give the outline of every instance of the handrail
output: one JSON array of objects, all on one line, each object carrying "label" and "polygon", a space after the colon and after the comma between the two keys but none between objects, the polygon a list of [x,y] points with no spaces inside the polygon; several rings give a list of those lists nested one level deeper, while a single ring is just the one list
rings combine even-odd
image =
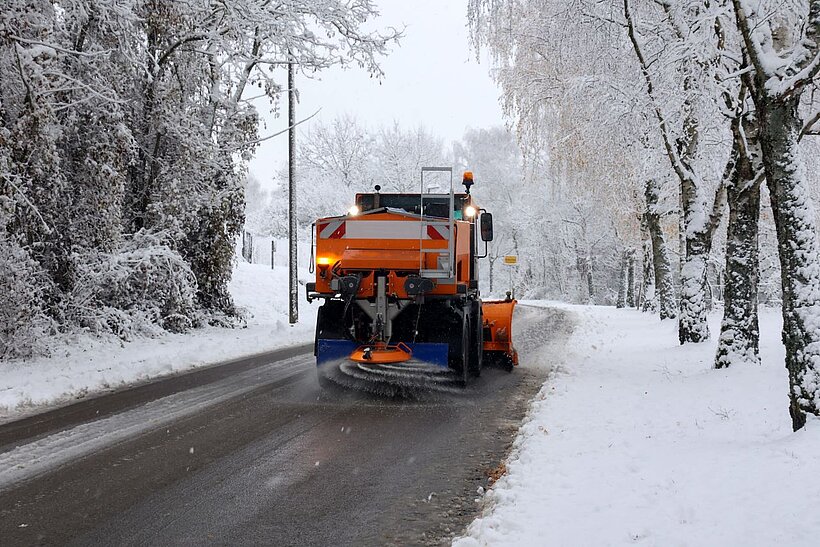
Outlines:
[{"label": "handrail", "polygon": [[450,173],[449,203],[447,224],[449,229],[448,246],[448,268],[447,272],[448,278],[454,278],[455,266],[455,230],[454,207],[454,190],[453,167],[430,166],[421,168],[420,179],[420,203],[419,203],[421,215],[419,238],[419,248],[422,252],[419,253],[419,272],[424,271],[424,238],[426,226],[430,225],[443,224],[443,221],[426,221],[424,213],[424,202],[425,196],[444,195],[442,194],[425,194],[424,181],[424,177],[425,173],[434,172]]}]

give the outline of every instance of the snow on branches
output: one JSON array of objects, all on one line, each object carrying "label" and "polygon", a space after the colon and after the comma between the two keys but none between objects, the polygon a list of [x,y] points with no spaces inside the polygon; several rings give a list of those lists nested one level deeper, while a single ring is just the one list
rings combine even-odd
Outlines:
[{"label": "snow on branches", "polygon": [[[699,0],[624,0],[618,3],[571,0],[547,3],[524,0],[471,0],[467,11],[475,45],[489,48],[494,64],[494,74],[503,91],[505,112],[517,127],[520,139],[537,150],[549,150],[554,179],[565,172],[587,175],[589,164],[610,165],[611,177],[599,183],[608,185],[625,173],[637,189],[654,179],[677,179],[676,191],[669,197],[670,184],[662,185],[668,200],[666,211],[677,212],[680,219],[681,251],[679,336],[682,343],[706,339],[705,311],[711,291],[706,291],[712,252],[726,203],[729,209],[726,254],[726,308],[715,366],[757,361],[758,230],[761,182],[765,180],[777,235],[782,288],[786,364],[790,374],[790,407],[794,428],[801,428],[808,413],[820,416],[820,276],[817,222],[803,161],[801,139],[816,134],[820,111],[817,95],[820,66],[820,0],[706,2]],[[632,169],[614,170],[608,158],[621,156]],[[587,162],[558,163],[568,149]],[[667,159],[663,167],[656,161],[659,155]],[[572,124],[559,123],[568,116]]]},{"label": "snow on branches", "polygon": [[[1,218],[0,234],[12,250],[4,258],[23,252],[34,260],[32,279],[44,279],[41,311],[66,328],[79,325],[98,331],[108,330],[123,336],[149,331],[148,323],[179,331],[196,322],[194,308],[217,317],[235,311],[226,287],[232,268],[234,240],[243,222],[243,184],[247,162],[259,141],[259,118],[253,102],[260,94],[275,103],[281,90],[276,68],[294,62],[304,72],[316,72],[335,65],[355,64],[379,78],[379,60],[401,34],[393,29],[377,32],[363,30],[378,13],[372,1],[296,0],[282,4],[261,0],[173,2],[146,0],[124,3],[111,0],[7,0],[0,11],[0,193],[7,214]],[[141,294],[148,300],[141,304],[127,299],[128,287],[148,282]],[[175,287],[176,297],[149,286],[155,282]],[[162,233],[162,246],[149,242]]]}]

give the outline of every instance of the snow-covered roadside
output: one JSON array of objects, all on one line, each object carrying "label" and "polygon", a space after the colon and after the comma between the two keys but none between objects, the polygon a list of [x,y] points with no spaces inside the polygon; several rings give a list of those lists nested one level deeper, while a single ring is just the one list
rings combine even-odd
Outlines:
[{"label": "snow-covered roadside", "polygon": [[[633,310],[568,306],[581,318],[571,341],[567,356],[535,399],[507,464],[507,474],[486,494],[484,514],[469,527],[467,536],[453,542],[460,547],[475,545],[817,545],[820,534],[820,421],[811,419],[804,430],[793,434],[787,408],[787,377],[783,363],[779,311],[761,310],[761,349],[763,364],[718,371],[711,369],[716,343],[678,346],[675,322],[663,322]],[[718,333],[719,315],[710,316],[711,332]]]},{"label": "snow-covered roadside", "polygon": [[103,340],[89,336],[62,340],[55,346],[50,357],[0,362],[0,421],[6,421],[33,411],[44,405],[60,404],[72,399],[165,375],[265,351],[309,342],[313,339],[317,302],[310,306],[304,299],[304,290],[299,291],[300,322],[292,328],[288,323],[288,274],[285,266],[272,269],[268,266],[238,263],[229,287],[236,303],[248,311],[247,327],[234,329],[211,327],[200,329],[184,334],[170,334],[154,339],[138,339],[127,344],[115,339]]}]

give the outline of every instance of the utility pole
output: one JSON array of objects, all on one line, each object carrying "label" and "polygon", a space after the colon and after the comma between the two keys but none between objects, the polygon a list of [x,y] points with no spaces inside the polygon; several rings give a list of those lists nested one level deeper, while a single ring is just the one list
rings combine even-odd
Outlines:
[{"label": "utility pole", "polygon": [[288,104],[289,146],[289,276],[289,324],[295,324],[298,320],[298,306],[297,239],[296,206],[295,171],[295,103],[296,99],[294,77],[294,64],[291,57],[288,67]]}]

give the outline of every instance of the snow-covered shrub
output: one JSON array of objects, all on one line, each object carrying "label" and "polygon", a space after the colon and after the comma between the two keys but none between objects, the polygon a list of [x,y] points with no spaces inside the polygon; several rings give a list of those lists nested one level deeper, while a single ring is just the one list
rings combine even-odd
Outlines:
[{"label": "snow-covered shrub", "polygon": [[26,250],[9,238],[5,231],[0,231],[0,293],[2,297],[0,301],[0,359],[26,357],[40,350],[40,343],[50,323],[43,311],[43,292],[48,280],[37,263],[31,257]]},{"label": "snow-covered shrub", "polygon": [[125,240],[122,246],[113,253],[89,252],[75,255],[77,279],[70,301],[72,319],[82,327],[97,333],[112,333],[129,340],[133,335],[159,335],[163,329],[180,333],[199,323],[196,301],[196,280],[190,268],[180,255],[162,240],[164,235],[142,231]]}]

